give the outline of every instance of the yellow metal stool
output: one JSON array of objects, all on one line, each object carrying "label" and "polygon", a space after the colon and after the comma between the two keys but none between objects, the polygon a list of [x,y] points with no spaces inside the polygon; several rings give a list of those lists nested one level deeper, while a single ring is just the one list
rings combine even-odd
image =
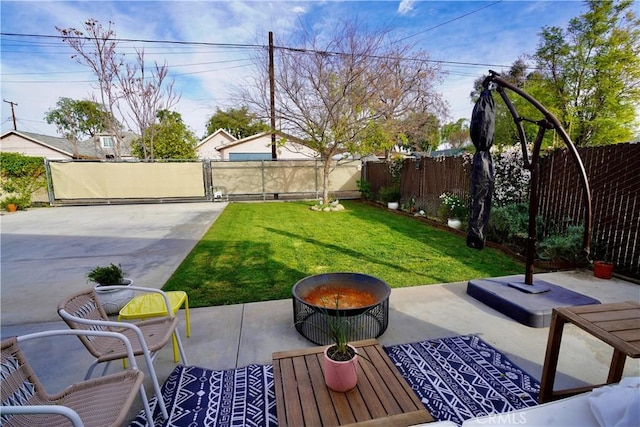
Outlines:
[{"label": "yellow metal stool", "polygon": [[[133,298],[119,311],[118,321],[125,319],[138,319],[143,320],[147,318],[165,316],[167,315],[166,305],[163,297],[161,294],[153,292],[140,295]],[[185,310],[186,330],[187,337],[191,336],[190,324],[188,296],[186,292],[182,291],[168,291],[166,294],[169,300],[173,316],[184,305]],[[174,333],[173,340],[174,362],[178,362],[179,358],[177,341]]]}]

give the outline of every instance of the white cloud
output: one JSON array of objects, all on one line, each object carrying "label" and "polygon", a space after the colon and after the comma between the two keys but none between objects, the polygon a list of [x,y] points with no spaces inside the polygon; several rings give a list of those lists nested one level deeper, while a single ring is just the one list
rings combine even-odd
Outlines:
[{"label": "white cloud", "polygon": [[408,13],[412,11],[415,3],[415,0],[401,0],[399,5],[398,8],[398,12],[402,15],[408,14]]}]

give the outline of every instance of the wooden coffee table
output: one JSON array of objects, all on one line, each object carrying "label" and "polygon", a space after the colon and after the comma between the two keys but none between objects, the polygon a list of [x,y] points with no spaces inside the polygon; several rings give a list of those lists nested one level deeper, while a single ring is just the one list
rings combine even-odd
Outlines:
[{"label": "wooden coffee table", "polygon": [[358,374],[358,384],[355,389],[345,393],[334,392],[325,385],[322,370],[322,359],[325,346],[282,352],[273,353],[273,363],[278,423],[279,427],[290,426],[334,426],[354,424],[373,426],[406,426],[434,421],[431,416],[375,339],[369,339],[352,343],[367,360],[360,360],[360,368]]},{"label": "wooden coffee table", "polygon": [[613,347],[614,351],[606,384],[620,382],[627,356],[633,358],[640,358],[640,305],[636,302],[621,302],[623,303],[600,304],[553,308],[545,359],[542,373],[539,400],[542,403],[576,394],[590,390],[598,386],[589,386],[559,391],[554,391],[554,385],[564,324],[569,323],[573,324]]}]

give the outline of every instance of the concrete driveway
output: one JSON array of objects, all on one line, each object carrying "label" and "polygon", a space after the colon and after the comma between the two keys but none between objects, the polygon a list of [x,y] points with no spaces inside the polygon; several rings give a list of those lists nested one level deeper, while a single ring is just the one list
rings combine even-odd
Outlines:
[{"label": "concrete driveway", "polygon": [[136,285],[161,288],[228,203],[184,203],[36,208],[25,211],[3,215],[0,219],[1,234],[0,259],[1,326],[59,320],[56,308],[59,301],[65,296],[90,286],[85,276],[88,271],[97,265],[121,264],[126,276],[133,279]]}]

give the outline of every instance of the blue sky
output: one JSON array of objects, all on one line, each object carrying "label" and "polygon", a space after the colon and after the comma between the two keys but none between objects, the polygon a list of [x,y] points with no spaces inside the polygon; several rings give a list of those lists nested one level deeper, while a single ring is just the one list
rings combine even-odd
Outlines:
[{"label": "blue sky", "polygon": [[[490,69],[505,70],[520,56],[534,53],[539,40],[538,34],[543,26],[566,27],[570,19],[585,12],[584,2],[570,0],[542,1],[422,1],[418,0],[338,1],[81,1],[4,1],[0,2],[1,33],[57,36],[56,28],[81,27],[86,18],[94,18],[104,25],[113,22],[117,37],[124,39],[267,45],[269,31],[273,31],[276,40],[286,39],[303,27],[312,28],[319,32],[328,31],[336,20],[357,18],[369,27],[390,29],[392,35],[429,52],[431,60],[444,61],[441,68],[448,73],[438,89],[450,105],[450,119],[469,118],[473,107],[469,99],[473,81]],[[18,130],[55,135],[56,129],[44,121],[44,115],[60,98],[87,99],[95,92],[92,72],[71,59],[72,50],[56,38],[45,38],[1,35],[1,98],[15,103]],[[181,44],[152,44],[121,42],[121,52],[131,54],[134,47],[144,48],[147,60],[167,61],[177,90],[182,96],[175,108],[198,137],[204,136],[206,120],[219,108],[239,107],[232,94],[255,70],[250,59],[254,53],[251,49]],[[1,120],[2,133],[13,128],[10,105],[2,101]]]}]

